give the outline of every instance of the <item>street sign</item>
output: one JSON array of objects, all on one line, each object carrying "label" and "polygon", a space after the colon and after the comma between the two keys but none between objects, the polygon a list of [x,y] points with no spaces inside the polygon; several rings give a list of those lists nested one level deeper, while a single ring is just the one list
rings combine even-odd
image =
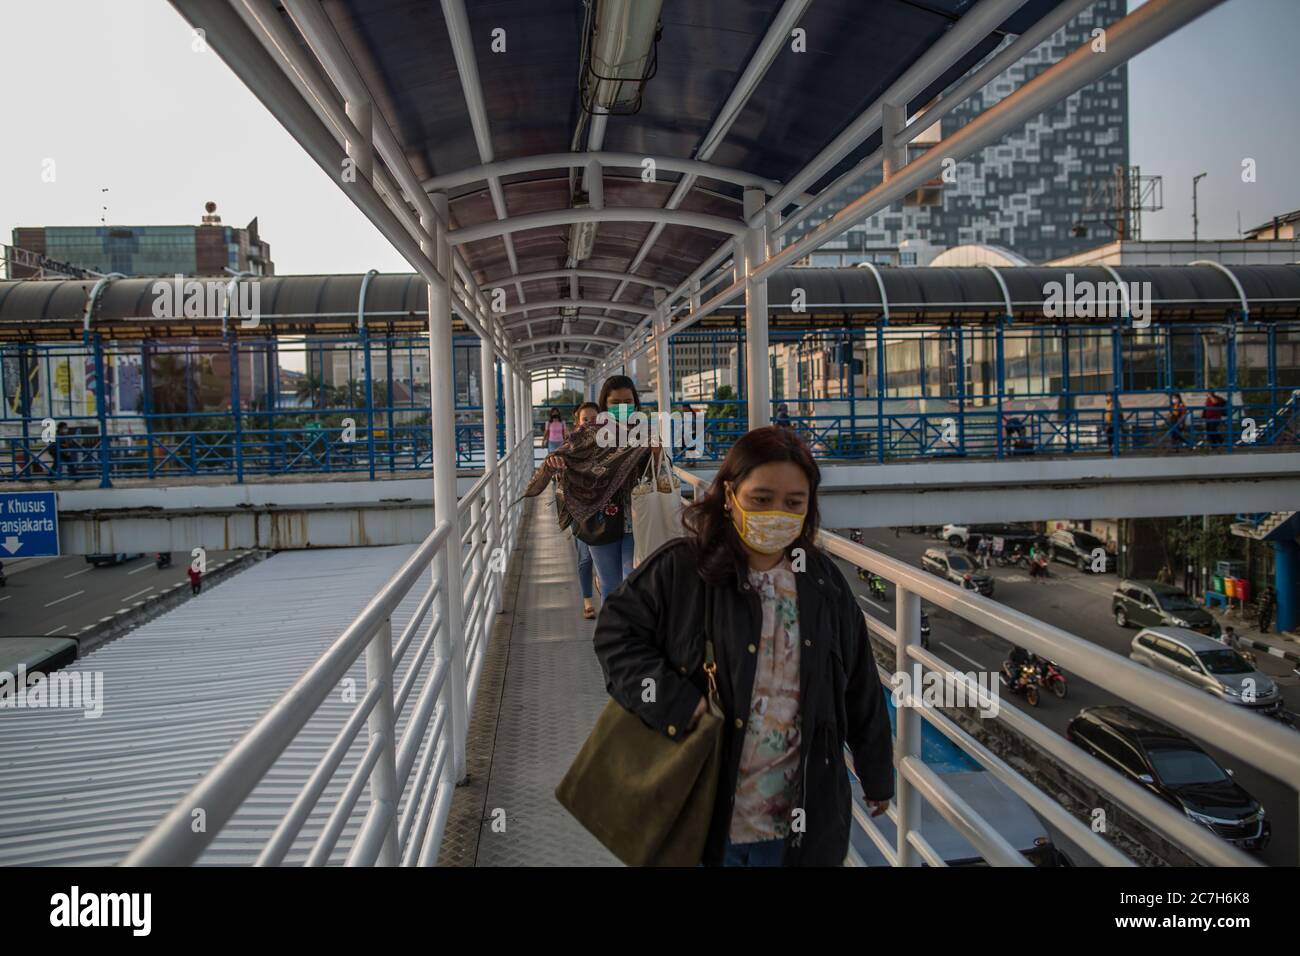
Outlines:
[{"label": "street sign", "polygon": [[55,492],[17,492],[13,493],[0,493],[0,559],[59,556],[58,520]]}]

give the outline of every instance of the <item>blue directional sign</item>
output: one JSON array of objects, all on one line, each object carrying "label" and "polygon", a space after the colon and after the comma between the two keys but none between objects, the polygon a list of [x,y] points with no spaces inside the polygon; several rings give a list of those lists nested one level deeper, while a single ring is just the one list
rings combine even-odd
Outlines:
[{"label": "blue directional sign", "polygon": [[13,493],[0,493],[0,559],[59,556],[58,519],[55,492],[17,492]]}]

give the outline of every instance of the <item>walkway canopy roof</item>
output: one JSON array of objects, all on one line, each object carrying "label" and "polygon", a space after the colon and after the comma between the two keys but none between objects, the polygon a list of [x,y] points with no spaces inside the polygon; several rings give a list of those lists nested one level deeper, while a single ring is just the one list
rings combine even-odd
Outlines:
[{"label": "walkway canopy roof", "polygon": [[[787,327],[872,325],[887,318],[890,324],[913,323],[990,322],[1008,313],[1022,323],[1109,322],[1108,315],[1052,317],[1045,302],[1052,294],[1051,283],[1060,283],[1062,296],[1073,287],[1078,302],[1084,283],[1095,283],[1094,292],[1123,309],[1123,296],[1101,286],[1120,280],[1131,294],[1144,294],[1140,283],[1150,282],[1150,317],[1154,322],[1177,321],[1217,322],[1247,313],[1252,321],[1300,320],[1300,265],[1230,266],[1115,267],[1113,273],[1098,267],[948,268],[788,268],[774,273],[768,284],[770,324]],[[155,316],[160,297],[175,312],[174,279],[124,278],[108,284],[98,297],[89,326],[109,338],[183,338],[232,334],[257,338],[270,334],[352,334],[358,327],[362,288],[365,284],[364,323],[372,332],[420,332],[427,328],[427,290],[423,279],[414,273],[328,276],[276,276],[257,279],[259,323],[246,329],[237,316],[224,324],[213,299],[193,300],[201,309],[197,316]],[[86,325],[86,306],[96,283],[88,280],[19,280],[0,283],[0,340],[80,340]],[[699,328],[736,327],[744,301],[708,315]]]},{"label": "walkway canopy roof", "polygon": [[[570,337],[591,355],[603,355],[609,337],[619,340],[646,317],[657,290],[626,275],[674,288],[743,229],[742,196],[747,187],[781,199],[771,208],[789,208],[878,148],[882,136],[869,122],[837,140],[889,91],[910,116],[1012,34],[1020,34],[1059,9],[1056,0],[661,0],[628,0],[535,0],[485,3],[460,0],[173,0],[174,5],[323,166],[335,173],[339,148],[373,110],[375,191],[387,201],[366,211],[373,221],[411,222],[430,213],[426,199],[409,194],[413,181],[438,204],[447,197],[449,236],[467,293],[455,307],[476,326],[474,296],[504,282],[506,348],[530,338]],[[645,84],[610,82],[608,62],[647,48]],[[599,317],[556,316],[562,299],[600,302]],[[418,237],[387,235],[415,263]],[[640,88],[640,111],[622,116],[621,97]]]}]

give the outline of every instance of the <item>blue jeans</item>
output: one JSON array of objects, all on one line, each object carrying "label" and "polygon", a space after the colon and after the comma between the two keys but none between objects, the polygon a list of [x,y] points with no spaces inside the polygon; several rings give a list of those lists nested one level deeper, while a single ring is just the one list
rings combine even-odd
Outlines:
[{"label": "blue jeans", "polygon": [[603,599],[613,593],[632,569],[633,548],[634,544],[632,533],[625,532],[621,540],[607,544],[588,546],[600,584]]},{"label": "blue jeans", "polygon": [[577,552],[577,568],[581,591],[584,599],[591,599],[593,595],[593,558],[590,546],[575,536],[574,539]]},{"label": "blue jeans", "polygon": [[563,443],[563,440],[547,440],[547,448],[548,454],[554,452],[560,448]]},{"label": "blue jeans", "polygon": [[782,838],[750,843],[734,844],[728,839],[724,849],[723,866],[746,867],[778,867],[783,865],[785,842]]}]

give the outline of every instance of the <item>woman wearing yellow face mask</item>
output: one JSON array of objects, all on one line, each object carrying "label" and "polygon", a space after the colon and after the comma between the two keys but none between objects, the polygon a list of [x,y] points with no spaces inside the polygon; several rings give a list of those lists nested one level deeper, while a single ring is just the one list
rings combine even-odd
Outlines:
[{"label": "woman wearing yellow face mask", "polygon": [[610,694],[649,726],[678,741],[688,734],[705,710],[704,641],[712,643],[724,723],[720,780],[703,862],[713,865],[840,865],[847,854],[851,813],[850,785],[842,755],[847,742],[873,815],[883,812],[892,794],[891,738],[884,698],[861,612],[849,586],[832,560],[816,547],[818,469],[802,441],[789,429],[767,426],[745,434],[728,453],[708,494],[686,510],[687,536],[669,543],[642,563],[606,601],[596,624],[595,645]]}]

